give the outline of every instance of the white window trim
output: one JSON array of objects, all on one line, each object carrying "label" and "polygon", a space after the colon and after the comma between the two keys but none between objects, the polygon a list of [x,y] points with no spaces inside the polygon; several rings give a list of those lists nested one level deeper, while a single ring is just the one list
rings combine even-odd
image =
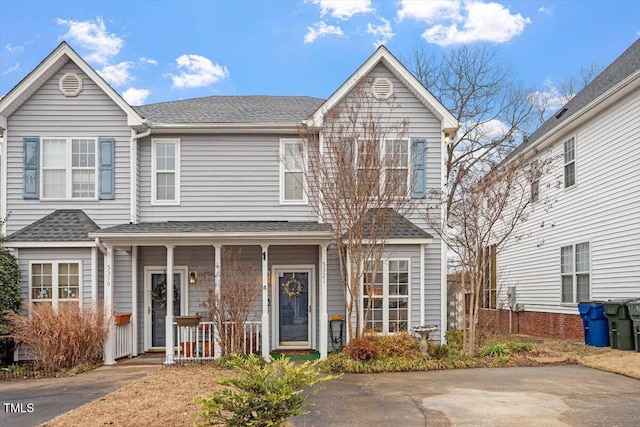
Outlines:
[{"label": "white window trim", "polygon": [[[588,288],[590,300],[592,297],[592,243],[589,239],[585,241],[579,241],[562,245],[560,247],[560,304],[563,306],[576,306],[581,301],[578,301],[578,289],[577,276],[580,274],[589,274],[589,279]],[[572,247],[572,271],[570,274],[572,277],[572,302],[562,302],[562,276],[569,275],[568,273],[562,274],[561,253],[563,247]],[[589,263],[589,270],[577,272],[576,267],[577,260],[576,253],[576,249],[577,245],[585,243],[589,244],[589,251],[588,255]]]},{"label": "white window trim", "polygon": [[[307,205],[308,201],[306,176],[308,160],[307,150],[305,150],[303,140],[298,138],[281,138],[279,144],[280,161],[279,178],[279,200],[281,205]],[[285,144],[290,144],[293,143],[300,143],[303,154],[303,167],[301,168],[303,176],[303,196],[301,200],[289,200],[285,199],[285,173],[290,172],[287,168],[284,161],[284,148]]]},{"label": "white window trim", "polygon": [[[411,259],[404,257],[400,257],[398,258],[391,258],[381,259],[380,262],[382,265],[383,287],[383,293],[382,297],[383,303],[383,329],[382,333],[388,335],[396,334],[389,332],[389,310],[388,303],[390,295],[389,294],[389,261],[407,261],[408,275],[408,293],[406,297],[407,299],[407,330],[402,332],[410,332],[412,327],[411,323],[412,285],[412,272]],[[364,284],[365,268],[363,268],[363,274],[359,283],[361,297],[360,300],[360,324],[362,325],[363,331],[367,329],[367,326],[364,321],[364,299],[368,296],[365,295]]]},{"label": "white window trim", "polygon": [[[577,139],[575,135],[566,139],[562,142],[561,146],[563,157],[562,155],[563,173],[563,190],[568,191],[572,189],[577,187],[578,180],[577,165],[577,160],[578,148]],[[573,184],[569,186],[565,186],[565,181],[566,177],[565,172],[565,168],[569,163],[574,163],[574,180]],[[573,139],[573,150],[574,156],[572,162],[565,162],[564,155],[564,144]]]},{"label": "white window trim", "polygon": [[[151,205],[158,206],[171,206],[180,205],[180,138],[153,138],[151,142]],[[174,171],[175,175],[175,200],[156,200],[157,193],[156,184],[157,177],[156,162],[156,147],[158,143],[171,143],[175,144],[175,167]]]},{"label": "white window trim", "polygon": [[[60,300],[58,296],[59,282],[58,283],[59,264],[71,264],[76,263],[79,265],[78,280],[78,304],[81,309],[83,305],[83,264],[81,260],[74,259],[66,260],[59,259],[57,260],[33,260],[29,261],[28,280],[28,290],[29,312],[33,307],[33,303],[51,302],[52,307],[57,311],[58,309]],[[52,264],[52,298],[46,300],[34,299],[32,296],[33,283],[32,278],[33,264]],[[63,302],[68,300],[62,300]]]},{"label": "white window trim", "polygon": [[[39,187],[40,200],[47,201],[95,201],[99,200],[98,194],[99,188],[99,157],[99,151],[98,142],[99,138],[94,136],[75,136],[71,137],[61,136],[44,136],[40,138],[40,154],[39,169],[40,189]],[[72,142],[75,139],[89,139],[94,141],[95,154],[94,167],[94,197],[73,197],[73,189]],[[47,198],[44,194],[44,141],[53,139],[60,140],[65,140],[66,159],[65,170],[65,178],[66,196],[62,198]]]}]

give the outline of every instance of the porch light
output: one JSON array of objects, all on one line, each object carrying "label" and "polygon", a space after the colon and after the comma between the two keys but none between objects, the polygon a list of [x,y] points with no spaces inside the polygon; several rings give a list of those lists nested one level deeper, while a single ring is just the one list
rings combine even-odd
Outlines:
[{"label": "porch light", "polygon": [[197,272],[195,271],[190,271],[189,276],[189,284],[196,284],[197,282]]}]

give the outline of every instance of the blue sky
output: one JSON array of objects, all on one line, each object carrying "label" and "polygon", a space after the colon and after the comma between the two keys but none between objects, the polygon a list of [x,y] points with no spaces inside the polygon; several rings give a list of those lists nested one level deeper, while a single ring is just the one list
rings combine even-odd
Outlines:
[{"label": "blue sky", "polygon": [[437,56],[463,44],[487,43],[497,48],[502,59],[512,65],[518,79],[527,86],[550,91],[559,80],[578,74],[580,68],[594,64],[605,67],[640,37],[640,1],[556,1],[543,0],[509,1],[362,0],[202,1],[58,1],[0,0],[0,93],[2,97],[64,39],[133,105],[212,95],[305,95],[327,98],[382,42],[400,59],[410,57],[414,48],[422,44]]}]

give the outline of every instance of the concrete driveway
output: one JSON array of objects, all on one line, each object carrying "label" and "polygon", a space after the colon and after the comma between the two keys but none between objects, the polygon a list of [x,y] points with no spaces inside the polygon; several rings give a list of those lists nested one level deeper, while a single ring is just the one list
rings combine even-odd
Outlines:
[{"label": "concrete driveway", "polygon": [[99,398],[133,381],[159,369],[160,366],[115,365],[101,367],[86,373],[71,377],[38,379],[8,382],[0,382],[0,426],[23,427],[35,426],[82,405]]},{"label": "concrete driveway", "polygon": [[324,383],[325,388],[309,400],[317,405],[310,409],[310,414],[291,419],[295,426],[389,426],[395,427],[416,426],[438,427],[443,426],[516,426],[520,427],[533,426],[557,427],[572,426],[640,426],[640,381],[622,376],[575,365],[529,368],[478,369],[403,373],[346,375],[339,379]]}]

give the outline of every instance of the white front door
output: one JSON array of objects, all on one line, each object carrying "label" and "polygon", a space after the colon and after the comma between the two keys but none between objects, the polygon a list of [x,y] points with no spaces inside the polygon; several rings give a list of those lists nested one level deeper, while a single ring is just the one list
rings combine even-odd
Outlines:
[{"label": "white front door", "polygon": [[313,339],[314,309],[313,310],[315,283],[315,266],[274,266],[272,275],[275,279],[274,291],[272,296],[273,306],[273,329],[275,348],[306,349],[311,348]]},{"label": "white front door", "polygon": [[[166,317],[167,311],[166,304],[156,301],[152,296],[153,292],[159,290],[162,286],[166,286],[166,269],[158,267],[145,267],[145,306],[144,325],[145,335],[145,350],[166,348],[165,336],[166,330]],[[188,312],[188,297],[186,285],[186,268],[181,267],[179,268],[174,268],[174,281],[175,295],[173,311],[174,316],[185,314]]]}]

